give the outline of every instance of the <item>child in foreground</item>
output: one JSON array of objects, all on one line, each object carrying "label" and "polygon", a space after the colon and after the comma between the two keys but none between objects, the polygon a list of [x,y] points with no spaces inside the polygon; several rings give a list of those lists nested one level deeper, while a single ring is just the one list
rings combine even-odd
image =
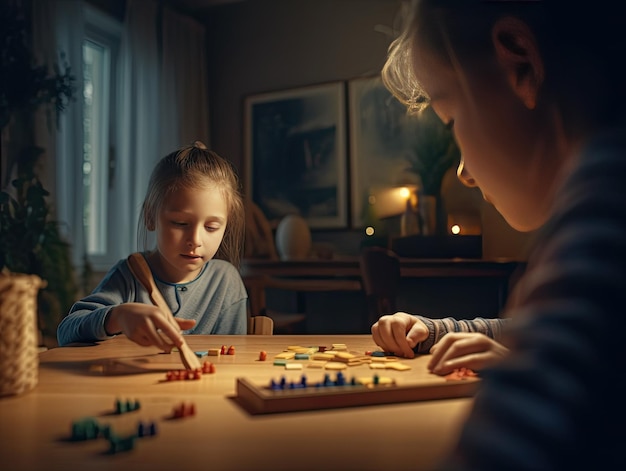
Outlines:
[{"label": "child in foreground", "polygon": [[[625,364],[621,337],[626,331],[626,138],[626,89],[620,67],[626,52],[626,18],[617,2],[436,0],[413,1],[403,34],[393,43],[382,75],[386,84],[410,109],[431,106],[445,124],[452,128],[463,157],[457,173],[466,185],[477,186],[513,228],[523,231],[539,230],[527,267],[503,314],[508,320],[499,339],[478,332],[446,333],[433,348],[432,369],[469,366],[479,357],[481,382],[473,405],[456,444],[440,467],[447,470],[521,470],[626,469],[623,393],[614,378]],[[372,328],[374,340],[386,350],[411,356],[416,345],[434,336],[426,319],[404,313],[382,317]]]},{"label": "child in foreground", "polygon": [[[187,334],[247,334],[247,294],[238,270],[244,232],[244,209],[237,176],[230,163],[205,147],[202,143],[197,142],[192,146],[185,147],[166,156],[157,163],[150,179],[139,222],[139,232],[146,244],[148,231],[154,231],[156,238],[156,249],[143,252],[158,287],[174,315],[179,327]],[[181,343],[181,332],[169,323],[160,310],[152,304],[147,291],[131,272],[124,258],[114,265],[92,293],[74,304],[69,313],[59,324],[57,332],[59,345],[105,340],[122,333],[141,346],[154,345],[166,351]]]}]

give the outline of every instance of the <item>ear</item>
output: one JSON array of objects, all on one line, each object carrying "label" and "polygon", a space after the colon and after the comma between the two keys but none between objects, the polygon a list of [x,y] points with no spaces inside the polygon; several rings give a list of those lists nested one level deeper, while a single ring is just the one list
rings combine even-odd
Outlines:
[{"label": "ear", "polygon": [[498,19],[492,29],[492,41],[494,45],[496,58],[505,72],[508,81],[513,91],[521,100],[527,108],[532,109],[536,107],[538,93],[544,79],[544,65],[533,33],[526,23],[518,19],[510,17]]}]

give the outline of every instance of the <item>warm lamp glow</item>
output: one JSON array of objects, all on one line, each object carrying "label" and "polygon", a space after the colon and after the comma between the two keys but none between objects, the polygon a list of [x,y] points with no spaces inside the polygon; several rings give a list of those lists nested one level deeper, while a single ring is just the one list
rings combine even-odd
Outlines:
[{"label": "warm lamp glow", "polygon": [[475,211],[456,211],[448,213],[448,232],[453,235],[480,235],[482,232],[482,223],[480,214]]},{"label": "warm lamp glow", "polygon": [[372,206],[375,215],[378,219],[382,219],[400,215],[405,211],[407,201],[415,190],[415,186],[406,186],[398,187],[387,187],[373,188],[370,192],[368,200]]},{"label": "warm lamp glow", "polygon": [[373,236],[375,232],[375,231],[374,227],[370,226],[369,226],[365,228],[365,234],[368,236]]}]

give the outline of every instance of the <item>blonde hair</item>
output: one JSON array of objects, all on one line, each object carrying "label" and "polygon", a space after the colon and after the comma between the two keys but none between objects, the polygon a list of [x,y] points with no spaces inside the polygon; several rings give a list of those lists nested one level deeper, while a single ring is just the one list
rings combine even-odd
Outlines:
[{"label": "blonde hair", "polygon": [[405,1],[400,15],[404,20],[400,35],[389,45],[387,59],[381,71],[381,77],[384,85],[402,104],[406,106],[409,113],[418,113],[428,105],[429,97],[415,77],[412,64],[412,57],[415,38],[416,22],[415,8],[410,7]]},{"label": "blonde hair", "polygon": [[155,230],[157,217],[165,200],[174,192],[182,188],[200,189],[212,185],[218,186],[224,197],[227,205],[227,223],[222,242],[214,258],[226,260],[238,267],[243,249],[245,222],[244,208],[240,185],[236,170],[231,163],[206,147],[202,142],[196,141],[193,145],[184,147],[163,157],[156,165],[151,175],[138,224],[139,239],[143,241],[143,246],[147,246],[147,231]]}]

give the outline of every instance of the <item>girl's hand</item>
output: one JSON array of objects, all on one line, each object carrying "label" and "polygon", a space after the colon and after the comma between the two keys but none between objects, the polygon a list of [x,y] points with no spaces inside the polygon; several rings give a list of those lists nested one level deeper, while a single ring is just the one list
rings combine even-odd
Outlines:
[{"label": "girl's hand", "polygon": [[418,343],[427,339],[429,334],[428,327],[418,318],[405,312],[398,312],[392,315],[384,315],[372,326],[371,330],[375,343],[386,352],[391,352],[398,356],[408,358],[414,358],[415,355],[413,349]]},{"label": "girl's hand", "polygon": [[481,333],[449,333],[442,337],[440,341],[431,348],[430,352],[432,356],[428,365],[428,369],[433,373],[440,375],[445,375],[450,373],[454,370],[463,367],[476,371],[492,365],[508,353],[508,349],[496,341]]},{"label": "girl's hand", "polygon": [[165,317],[164,313],[156,306],[140,303],[125,303],[112,308],[105,322],[105,327],[108,332],[120,332],[141,346],[156,346],[167,353],[175,346],[180,346],[183,340],[180,329],[187,330],[195,325],[195,320],[179,319],[175,318],[179,329]]}]

